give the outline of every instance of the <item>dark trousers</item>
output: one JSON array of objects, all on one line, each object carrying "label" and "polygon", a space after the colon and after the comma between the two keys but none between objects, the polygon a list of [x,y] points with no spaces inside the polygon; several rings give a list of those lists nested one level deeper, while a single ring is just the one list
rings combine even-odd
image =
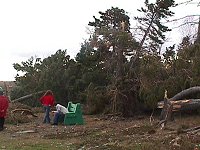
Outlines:
[{"label": "dark trousers", "polygon": [[0,130],[3,130],[5,119],[4,117],[0,117]]},{"label": "dark trousers", "polygon": [[64,121],[64,117],[65,115],[61,112],[56,112],[54,116],[54,123],[53,124],[57,125],[59,121],[63,122]]}]

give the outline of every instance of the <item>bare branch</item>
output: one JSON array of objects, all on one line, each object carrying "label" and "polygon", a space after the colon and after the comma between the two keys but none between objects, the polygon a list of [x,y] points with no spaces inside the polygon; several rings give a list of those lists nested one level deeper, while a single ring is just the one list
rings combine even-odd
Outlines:
[{"label": "bare branch", "polygon": [[178,3],[177,2],[177,6],[183,5],[183,4],[187,5],[193,1],[194,0],[189,0],[184,2]]},{"label": "bare branch", "polygon": [[193,17],[200,17],[200,15],[189,15],[179,18],[171,20],[165,20],[167,21],[163,23],[168,23],[181,20],[186,18]]},{"label": "bare branch", "polygon": [[190,24],[191,23],[191,25],[198,24],[198,22],[197,22],[188,22],[184,23],[178,26],[171,28],[173,29],[178,28],[187,24]]}]

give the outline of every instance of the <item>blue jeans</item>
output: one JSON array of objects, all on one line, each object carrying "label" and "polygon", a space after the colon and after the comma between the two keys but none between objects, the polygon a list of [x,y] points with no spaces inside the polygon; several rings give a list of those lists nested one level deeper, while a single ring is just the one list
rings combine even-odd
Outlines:
[{"label": "blue jeans", "polygon": [[45,115],[44,118],[43,123],[50,123],[50,115],[49,117],[50,110],[50,106],[44,106]]},{"label": "blue jeans", "polygon": [[63,113],[58,111],[59,112],[55,112],[54,119],[54,123],[52,124],[58,125],[59,119],[62,115],[65,115]]}]

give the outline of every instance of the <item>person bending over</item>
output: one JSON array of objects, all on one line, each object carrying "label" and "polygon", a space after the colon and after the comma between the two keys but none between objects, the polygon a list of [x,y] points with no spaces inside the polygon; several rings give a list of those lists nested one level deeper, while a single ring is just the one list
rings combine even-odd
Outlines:
[{"label": "person bending over", "polygon": [[54,121],[52,125],[58,125],[59,117],[61,117],[61,116],[66,114],[68,112],[67,108],[59,104],[57,104],[56,107],[56,111],[53,113],[55,113],[54,116]]}]

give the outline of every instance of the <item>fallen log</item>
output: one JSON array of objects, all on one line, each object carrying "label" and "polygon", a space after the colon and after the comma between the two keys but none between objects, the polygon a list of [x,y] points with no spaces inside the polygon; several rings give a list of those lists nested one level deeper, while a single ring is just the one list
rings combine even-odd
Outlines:
[{"label": "fallen log", "polygon": [[[171,103],[173,106],[177,105],[178,106],[185,105],[183,104],[188,103],[192,100],[180,100],[176,101],[171,101]],[[164,101],[160,101],[159,103],[158,101],[158,107],[156,108],[163,108],[164,104]],[[200,100],[200,99],[199,98],[199,100]]]},{"label": "fallen log", "polygon": [[200,86],[195,86],[197,87],[192,87],[184,90],[177,94],[168,100],[170,100],[171,101],[184,99],[185,97],[193,94],[200,93]]},{"label": "fallen log", "polygon": [[44,91],[38,91],[40,92],[33,93],[19,98],[12,100],[11,101],[12,103],[20,101],[34,96],[35,95],[40,94],[46,92]]},{"label": "fallen log", "polygon": [[[170,101],[173,106],[173,111],[179,111],[194,110],[200,108],[200,99],[188,99],[186,100],[182,100]],[[158,102],[158,104],[157,108],[161,108],[162,109],[164,105],[164,101],[160,101],[162,102]]]},{"label": "fallen log", "polygon": [[[178,100],[182,100],[186,97],[190,95],[195,94],[199,92],[200,92],[200,86],[195,86],[197,87],[192,87],[184,90],[177,94],[173,97],[168,99],[167,96],[167,91],[165,91],[165,95],[163,108],[161,112],[160,119],[160,121],[164,120],[166,116],[167,111],[168,113],[167,107],[165,107],[166,103],[165,105],[165,99],[167,99],[167,103]],[[192,103],[191,101],[190,105],[186,103],[183,103],[186,105],[180,105],[180,102],[179,105],[177,105],[175,106],[179,109],[183,109],[184,107],[184,109],[188,107],[190,109],[195,108],[200,106],[200,103],[196,101],[196,103]],[[173,106],[172,102],[171,105],[171,106]],[[173,107],[172,107],[172,111],[173,111]],[[169,119],[172,120],[172,119],[173,118]]]}]

